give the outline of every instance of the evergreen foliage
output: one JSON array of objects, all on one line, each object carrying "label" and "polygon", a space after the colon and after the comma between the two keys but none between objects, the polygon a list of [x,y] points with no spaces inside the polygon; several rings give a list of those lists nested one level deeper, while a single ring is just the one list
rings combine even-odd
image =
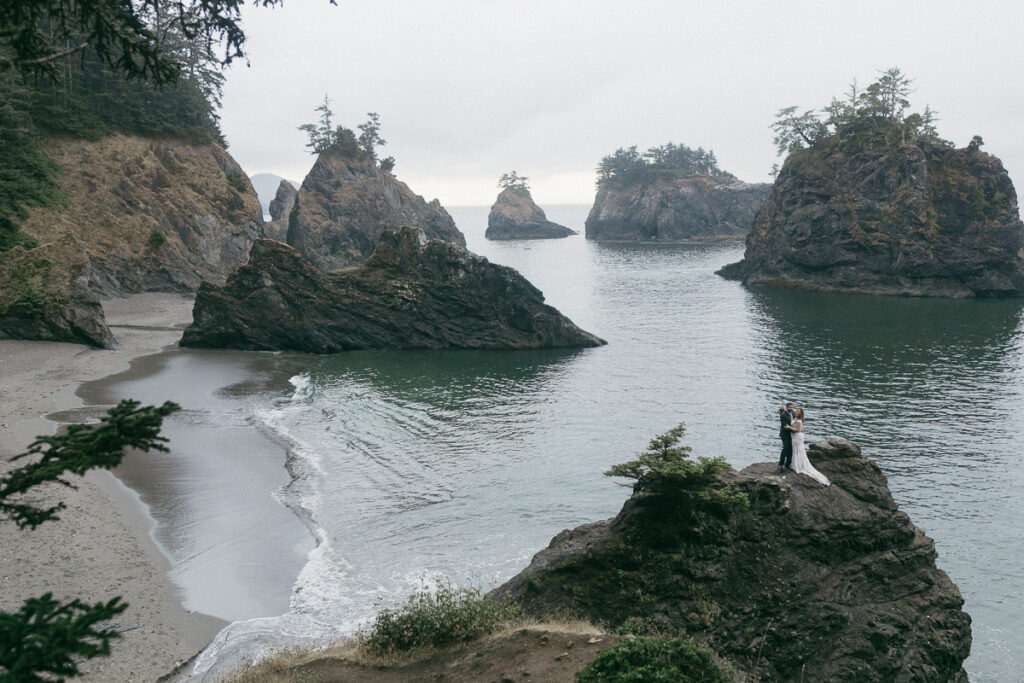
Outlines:
[{"label": "evergreen foliage", "polygon": [[639,455],[637,459],[615,465],[605,472],[605,476],[631,478],[642,484],[654,478],[667,478],[684,480],[712,476],[726,470],[729,466],[723,457],[707,458],[702,456],[695,461],[691,460],[692,447],[679,445],[679,441],[685,434],[685,425],[681,423],[664,434],[654,437],[650,442],[647,450]]},{"label": "evergreen foliage", "polygon": [[922,113],[911,112],[909,97],[912,92],[912,80],[895,67],[887,70],[873,83],[864,89],[858,89],[856,82],[852,83],[842,99],[833,98],[830,104],[821,111],[809,110],[800,113],[796,106],[780,109],[771,128],[775,134],[774,141],[780,156],[800,149],[813,147],[819,143],[828,140],[852,150],[895,145],[916,144],[920,142],[947,147],[953,145],[939,136],[935,127],[937,119],[935,112],[926,106]]},{"label": "evergreen foliage", "polygon": [[11,471],[0,478],[0,514],[12,520],[21,528],[34,528],[45,522],[59,519],[58,512],[66,507],[62,502],[46,509],[18,500],[37,486],[48,483],[55,483],[74,488],[64,477],[68,474],[81,475],[93,468],[111,469],[121,463],[127,447],[145,452],[150,450],[165,451],[166,438],[158,436],[163,419],[180,408],[170,401],[158,407],[148,406],[140,408],[138,401],[124,400],[109,410],[102,421],[96,425],[76,424],[68,426],[66,433],[39,437],[31,444],[26,452],[13,456],[11,462],[31,458],[29,463]]},{"label": "evergreen foliage", "polygon": [[498,185],[502,190],[510,190],[515,193],[520,195],[529,196],[530,192],[528,181],[528,177],[519,175],[514,170],[503,174],[499,180]]},{"label": "evergreen foliage", "polygon": [[689,640],[678,638],[670,639],[651,637],[639,637],[621,641],[612,647],[603,651],[586,667],[576,674],[577,683],[729,683],[734,680],[734,676],[715,663],[711,652],[694,644]]},{"label": "evergreen foliage", "polygon": [[77,600],[62,604],[48,593],[38,598],[28,599],[16,613],[0,613],[0,680],[22,682],[53,681],[52,676],[76,676],[79,672],[78,665],[81,660],[110,654],[110,641],[121,636],[115,629],[100,624],[123,612],[128,607],[119,597],[89,605]]},{"label": "evergreen foliage", "polygon": [[[166,438],[159,436],[163,418],[180,409],[175,403],[166,402],[161,406],[139,407],[138,401],[122,400],[96,425],[73,424],[62,434],[38,437],[25,452],[12,457],[12,462],[31,457],[31,462],[0,477],[0,513],[23,528],[34,528],[45,522],[58,520],[57,512],[65,507],[63,503],[44,509],[18,500],[41,485],[51,482],[73,487],[64,477],[68,474],[81,475],[93,468],[113,469],[121,462],[127,449],[166,451]],[[109,643],[120,633],[100,624],[123,612],[127,606],[119,597],[90,605],[77,600],[62,604],[49,593],[25,601],[17,612],[0,614],[0,681],[51,681],[63,676],[76,676],[81,660],[109,654]]]},{"label": "evergreen foliage", "polygon": [[[161,42],[161,30],[169,26],[190,40],[200,40],[211,55],[215,46],[223,52],[217,60],[219,66],[226,66],[235,59],[244,57],[245,35],[241,25],[241,12],[246,0],[111,0],[102,2],[75,0],[5,0],[0,5],[0,48],[6,48],[0,56],[0,74],[16,71],[32,77],[56,78],[66,57],[76,57],[86,51],[93,51],[105,68],[131,79],[139,79],[162,85],[175,82],[182,73],[182,62]],[[272,7],[283,4],[283,0],[253,0],[253,4]]]},{"label": "evergreen foliage", "polygon": [[[380,136],[380,115],[375,112],[368,112],[368,121],[357,126],[360,131],[358,138],[351,129],[340,125],[335,126],[329,97],[325,93],[323,102],[315,108],[320,115],[317,123],[309,123],[301,125],[297,128],[308,135],[307,147],[316,155],[329,151],[335,152],[346,158],[361,160],[368,158],[377,161],[377,150],[388,142]],[[379,160],[377,164],[380,170],[391,173],[394,168],[395,158],[390,156]]]},{"label": "evergreen foliage", "polygon": [[613,154],[603,157],[597,168],[597,187],[612,186],[624,187],[636,183],[647,182],[660,178],[703,177],[717,177],[732,178],[732,175],[720,169],[713,150],[705,150],[701,147],[695,149],[669,142],[663,146],[649,148],[646,152],[641,153],[636,146],[620,148]]},{"label": "evergreen foliage", "polygon": [[11,76],[0,76],[0,130],[4,131],[0,139],[0,253],[20,244],[27,248],[35,247],[36,241],[18,230],[18,222],[26,217],[28,207],[41,206],[64,201],[64,195],[56,184],[59,168],[41,149],[39,135],[27,111],[32,98],[32,91]]}]

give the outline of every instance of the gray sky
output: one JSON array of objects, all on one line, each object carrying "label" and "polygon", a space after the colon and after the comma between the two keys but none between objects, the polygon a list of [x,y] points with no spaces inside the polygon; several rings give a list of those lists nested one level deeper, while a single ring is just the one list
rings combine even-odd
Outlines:
[{"label": "gray sky", "polygon": [[897,65],[914,80],[913,108],[919,111],[927,104],[939,113],[939,133],[963,147],[975,133],[984,137],[985,150],[1001,158],[1016,183],[1024,183],[1024,5],[1016,0],[936,1],[643,1],[339,0],[336,8],[324,0],[290,0],[276,10],[247,7],[245,18],[250,64],[231,67],[225,89],[221,123],[232,153],[250,175],[269,171],[300,182],[314,161],[297,126],[317,119],[314,110],[326,93],[331,96],[336,122],[354,129],[370,111],[380,112],[387,153],[397,157],[396,174],[418,193],[448,205],[491,204],[500,174],[512,169],[527,176],[539,204],[593,202],[594,168],[602,156],[635,143],[642,149],[670,141],[714,149],[722,167],[747,181],[766,181],[776,157],[769,126],[777,109],[790,105],[816,109],[842,93],[853,79],[866,86],[884,69]]}]

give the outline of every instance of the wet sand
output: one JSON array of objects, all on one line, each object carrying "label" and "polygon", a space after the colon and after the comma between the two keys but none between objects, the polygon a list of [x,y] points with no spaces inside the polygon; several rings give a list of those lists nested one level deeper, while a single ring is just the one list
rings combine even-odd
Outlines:
[{"label": "wet sand", "polygon": [[[169,562],[150,537],[152,522],[138,496],[108,472],[90,472],[74,490],[58,486],[50,487],[37,498],[39,503],[62,500],[67,504],[60,521],[47,523],[33,531],[21,530],[8,521],[0,521],[0,610],[16,610],[24,599],[52,591],[58,599],[78,598],[90,603],[121,596],[130,607],[117,618],[117,627],[123,630],[122,638],[112,644],[112,655],[83,663],[84,681],[153,681],[199,652],[226,623],[202,614],[188,612],[182,607],[180,594],[168,577]],[[25,450],[37,435],[54,433],[57,425],[44,417],[50,413],[78,410],[83,403],[75,393],[80,384],[125,370],[133,358],[156,353],[178,342],[182,327],[191,321],[191,299],[171,294],[146,294],[104,303],[110,328],[122,346],[119,350],[97,350],[73,344],[0,340],[0,472],[10,469],[9,457]]]}]

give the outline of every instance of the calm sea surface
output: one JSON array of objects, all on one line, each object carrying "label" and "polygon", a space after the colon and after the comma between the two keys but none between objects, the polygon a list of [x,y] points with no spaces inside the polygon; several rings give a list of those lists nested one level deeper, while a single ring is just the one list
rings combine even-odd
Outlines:
[{"label": "calm sea surface", "polygon": [[[938,563],[960,587],[973,622],[974,646],[966,668],[975,682],[1019,680],[1024,664],[1024,334],[1021,301],[957,301],[838,295],[744,287],[714,276],[715,269],[742,257],[742,245],[597,244],[578,238],[500,244],[483,239],[487,208],[451,209],[472,250],[520,271],[578,325],[608,340],[608,347],[580,351],[516,352],[358,352],[327,356],[175,351],[156,358],[149,376],[106,386],[98,404],[129,394],[153,401],[171,397],[190,409],[167,425],[173,446],[162,475],[122,473],[154,510],[157,538],[172,557],[187,606],[235,621],[198,662],[204,671],[270,646],[351,632],[382,604],[394,604],[425,581],[444,576],[457,583],[490,586],[515,574],[561,529],[615,515],[628,492],[601,473],[643,449],[650,438],[683,421],[696,455],[724,456],[737,468],[778,457],[776,407],[789,400],[807,407],[809,439],[837,436],[855,441],[883,468],[899,506],[936,541]],[[588,206],[549,208],[549,218],[581,231]]]}]

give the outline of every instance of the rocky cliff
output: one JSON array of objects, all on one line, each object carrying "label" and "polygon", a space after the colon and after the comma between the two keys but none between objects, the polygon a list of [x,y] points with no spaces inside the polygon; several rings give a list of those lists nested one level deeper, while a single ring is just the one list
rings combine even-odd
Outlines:
[{"label": "rocky cliff", "polygon": [[576,231],[548,220],[543,210],[535,204],[528,190],[521,190],[513,188],[505,188],[490,209],[485,237],[495,240],[537,239],[560,238],[577,234]]},{"label": "rocky cliff", "polygon": [[[962,666],[971,646],[970,620],[958,589],[937,565],[934,543],[896,507],[879,467],[862,457],[858,446],[838,439],[813,443],[808,452],[813,462],[833,483],[827,488],[800,474],[778,475],[774,464],[757,464],[738,472],[731,470],[685,486],[659,479],[637,487],[617,517],[562,532],[519,575],[495,591],[494,596],[518,599],[530,614],[573,613],[606,625],[689,635],[752,674],[756,681],[967,681]],[[745,493],[750,507],[726,505],[725,496]]]},{"label": "rocky cliff", "polygon": [[254,243],[249,262],[232,275],[224,287],[205,283],[198,292],[191,325],[182,337],[181,346],[300,351],[326,353],[365,348],[457,348],[502,349],[597,346],[605,342],[578,328],[543,300],[543,295],[513,269],[491,263],[450,242],[429,239],[418,227],[384,231],[365,266],[326,275],[289,246],[266,239]]},{"label": "rocky cliff", "polygon": [[[27,262],[48,262],[46,279],[47,307],[22,309],[15,325],[8,310],[0,307],[0,327],[6,334],[26,338],[59,339],[107,345],[112,340],[95,299],[145,291],[194,291],[201,281],[223,282],[227,275],[244,262],[252,241],[262,234],[262,216],[256,195],[243,171],[221,146],[113,135],[96,141],[51,139],[44,147],[62,169],[59,183],[67,199],[65,206],[35,207],[19,227],[42,245],[27,253],[31,256],[0,255],[12,280],[5,280],[3,289],[30,286],[33,296],[44,293],[39,284],[18,276]],[[36,317],[25,318],[29,310],[37,310]],[[83,336],[71,329],[94,331]]]},{"label": "rocky cliff", "polygon": [[372,159],[356,160],[332,149],[320,155],[299,189],[296,207],[291,214],[286,242],[319,268],[327,272],[362,265],[372,253],[384,231],[409,226],[421,227],[428,238],[446,241],[464,247],[465,239],[450,216],[436,199],[428,203],[389,173],[380,170]]},{"label": "rocky cliff", "polygon": [[654,180],[622,187],[605,185],[600,188],[585,225],[585,238],[595,240],[624,241],[648,240],[655,241],[682,241],[741,237],[747,234],[770,189],[770,185],[746,183],[731,177],[686,177],[673,179],[657,176]]},{"label": "rocky cliff", "polygon": [[975,147],[959,149],[928,143],[849,150],[830,137],[811,148],[795,151],[787,159],[747,239],[744,259],[721,270],[720,275],[750,283],[765,283],[864,293],[961,297],[1024,295],[1024,226],[1019,217],[1015,188],[999,160]]}]

